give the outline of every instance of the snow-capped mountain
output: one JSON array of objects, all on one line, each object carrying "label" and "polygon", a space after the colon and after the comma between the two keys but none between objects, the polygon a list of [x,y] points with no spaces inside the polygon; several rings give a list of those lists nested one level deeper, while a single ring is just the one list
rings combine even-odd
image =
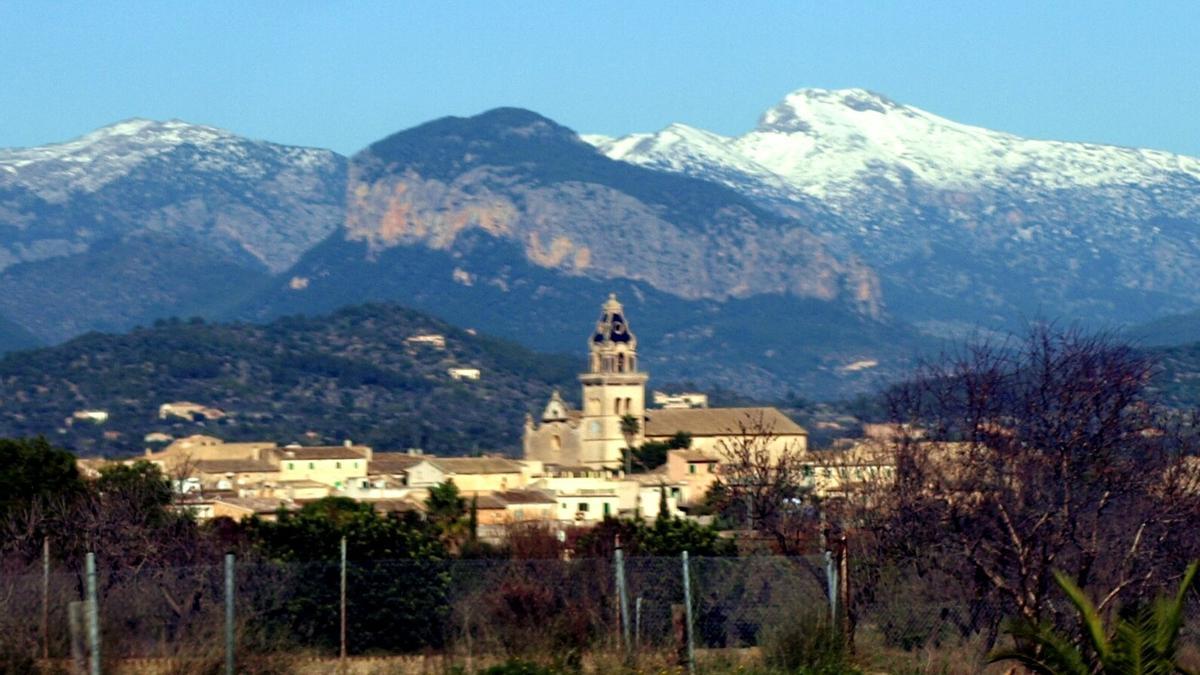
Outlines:
[{"label": "snow-capped mountain", "polygon": [[11,317],[43,340],[58,340],[91,329],[120,329],[158,316],[202,311],[259,279],[286,268],[342,223],[347,160],[328,150],[293,147],[247,139],[212,127],[181,122],[134,119],[107,126],[68,142],[23,149],[0,149],[0,314]]},{"label": "snow-capped mountain", "polygon": [[617,138],[583,137],[611,158],[720,182],[783,211],[817,202],[842,217],[827,221],[826,235],[845,237],[881,273],[893,307],[930,322],[995,319],[1033,313],[1117,321],[1191,308],[1200,303],[1200,160],[1165,152],[1091,144],[1036,140],[962,124],[861,89],[835,90],[801,89],[763,113],[756,128],[741,136],[727,137],[676,123],[658,132]]},{"label": "snow-capped mountain", "polygon": [[[130,119],[99,129],[71,141],[29,148],[0,149],[0,194],[8,196],[6,207],[18,198],[30,208],[52,211],[79,201],[100,200],[117,209],[129,208],[129,187],[135,185],[137,213],[127,228],[149,227],[159,230],[177,227],[202,236],[212,236],[254,258],[274,272],[292,264],[304,250],[336,227],[340,213],[340,188],[330,191],[325,183],[344,172],[344,159],[331,151],[253,141],[213,127],[171,120]],[[90,242],[126,232],[118,225],[81,231],[72,246],[40,246],[41,253],[11,248],[0,255],[0,268],[16,262],[55,256],[55,250],[67,254]],[[265,183],[271,190],[258,190],[259,204],[246,204],[246,189]],[[7,243],[3,226],[15,224],[0,216],[0,247]],[[145,210],[156,206],[163,211],[147,222]],[[291,205],[275,201],[281,193]]]}]

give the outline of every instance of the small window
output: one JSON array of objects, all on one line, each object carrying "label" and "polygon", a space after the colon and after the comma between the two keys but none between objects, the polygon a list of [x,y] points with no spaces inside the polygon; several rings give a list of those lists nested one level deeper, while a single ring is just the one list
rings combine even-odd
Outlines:
[{"label": "small window", "polygon": [[288,464],[288,470],[294,470],[294,463],[290,462]]},{"label": "small window", "polygon": [[802,473],[803,477],[810,478],[813,476],[813,469],[812,465],[806,465],[808,464],[802,466]]},{"label": "small window", "polygon": [[355,469],[359,468],[358,462],[354,462],[353,466],[354,466]]},{"label": "small window", "polygon": [[337,469],[341,469],[341,462],[336,462],[335,467]]},{"label": "small window", "polygon": [[565,502],[561,504],[561,508],[564,509],[566,509],[568,506]]},{"label": "small window", "polygon": [[313,462],[309,462],[308,467],[312,471],[315,467]]},{"label": "small window", "polygon": [[717,464],[711,463],[709,464],[708,465],[708,473],[715,473],[716,465]]},{"label": "small window", "polygon": [[611,505],[606,501],[603,505],[603,516],[607,517],[611,515],[610,510]]},{"label": "small window", "polygon": [[589,512],[589,504],[585,502],[580,502],[578,507],[578,511],[583,512]]},{"label": "small window", "polygon": [[680,490],[678,487],[674,487],[670,489],[670,494],[672,498],[679,498],[680,496]]},{"label": "small window", "polygon": [[695,474],[696,472],[696,465],[694,464],[690,464],[688,465],[689,473],[691,474]]}]

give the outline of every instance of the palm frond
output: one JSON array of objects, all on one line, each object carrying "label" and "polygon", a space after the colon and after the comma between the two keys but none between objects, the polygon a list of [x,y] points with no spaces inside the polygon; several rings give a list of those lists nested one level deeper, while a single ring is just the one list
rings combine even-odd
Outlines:
[{"label": "palm frond", "polygon": [[1035,624],[1022,620],[1016,620],[1009,623],[1007,630],[1017,644],[1017,648],[996,650],[989,655],[988,663],[996,663],[1002,661],[1015,661],[1034,672],[1044,675],[1089,675],[1092,671],[1083,653],[1072,643],[1058,634],[1052,626]]},{"label": "palm frond", "polygon": [[1079,614],[1080,619],[1092,648],[1102,663],[1107,662],[1111,657],[1111,646],[1105,631],[1102,619],[1094,605],[1082,590],[1066,575],[1058,570],[1053,573],[1057,583],[1066,595]]}]

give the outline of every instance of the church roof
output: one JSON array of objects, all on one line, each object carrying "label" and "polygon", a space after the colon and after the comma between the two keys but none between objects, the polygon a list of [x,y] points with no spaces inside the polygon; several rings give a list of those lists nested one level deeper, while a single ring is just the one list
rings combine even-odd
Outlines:
[{"label": "church roof", "polygon": [[644,433],[646,437],[669,437],[681,431],[694,436],[725,436],[739,434],[744,429],[749,432],[760,430],[776,435],[807,435],[807,431],[774,407],[749,407],[743,408],[647,409]]}]

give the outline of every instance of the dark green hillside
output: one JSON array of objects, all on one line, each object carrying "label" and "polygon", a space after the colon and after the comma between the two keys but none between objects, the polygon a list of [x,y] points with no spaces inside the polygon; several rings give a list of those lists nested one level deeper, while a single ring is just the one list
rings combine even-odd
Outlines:
[{"label": "dark green hillside", "polygon": [[[584,354],[586,336],[606,295],[614,291],[625,305],[640,341],[640,358],[651,376],[651,388],[661,383],[691,381],[704,388],[726,388],[759,398],[779,397],[791,390],[818,401],[871,392],[905,372],[913,355],[928,349],[928,344],[906,324],[873,322],[832,303],[769,294],[721,302],[683,299],[624,278],[606,281],[560,275],[524,262],[514,244],[475,232],[460,236],[461,258],[422,247],[394,247],[369,258],[364,244],[334,236],[308,253],[290,273],[276,279],[274,288],[246,305],[237,318],[259,322],[281,314],[327,312],[345,304],[351,297],[372,303],[399,299],[407,305],[457,325],[475,327],[541,351]],[[455,281],[448,271],[458,265],[480,278],[502,279],[503,284],[478,283],[469,287]],[[879,367],[847,372],[839,366],[863,359],[878,359]],[[298,293],[286,283],[291,274],[312,279],[306,289]]]},{"label": "dark green hillside", "polygon": [[1200,342],[1200,311],[1167,316],[1128,329],[1125,333],[1130,339],[1142,344],[1154,346],[1171,346],[1186,345],[1191,343]]},{"label": "dark green hillside", "polygon": [[[571,384],[580,364],[567,357],[539,355],[506,341],[472,335],[420,313],[390,305],[368,305],[344,309],[328,316],[283,318],[266,325],[224,324],[170,320],[122,335],[92,333],[55,347],[9,354],[0,360],[0,436],[44,435],[79,453],[114,455],[141,451],[145,434],[158,430],[176,437],[203,432],[230,440],[266,439],[280,442],[337,443],[347,439],[389,450],[420,446],[430,453],[459,454],[517,448],[523,415],[541,406],[552,387]],[[182,399],[225,410],[230,416],[217,422],[159,421],[158,405]],[[445,334],[446,350],[405,344],[405,338],[421,333]],[[446,370],[453,366],[480,367],[483,379],[474,383],[453,381]],[[107,410],[111,418],[104,424],[69,420],[74,411],[84,409]]]},{"label": "dark green hillside", "polygon": [[35,347],[42,346],[43,342],[20,325],[5,316],[0,316],[0,353],[23,349],[30,349]]},{"label": "dark green hillside", "polygon": [[1190,344],[1176,347],[1149,349],[1148,352],[1159,362],[1159,370],[1151,384],[1151,388],[1163,402],[1174,407],[1186,409],[1200,409],[1200,341]]},{"label": "dark green hillside", "polygon": [[200,241],[186,241],[160,234],[140,234],[96,244],[87,252],[13,266],[0,273],[0,312],[19,321],[22,327],[45,343],[57,342],[90,330],[123,331],[158,318],[176,315],[210,315],[270,278],[261,265],[231,263],[229,254],[219,252]]}]

